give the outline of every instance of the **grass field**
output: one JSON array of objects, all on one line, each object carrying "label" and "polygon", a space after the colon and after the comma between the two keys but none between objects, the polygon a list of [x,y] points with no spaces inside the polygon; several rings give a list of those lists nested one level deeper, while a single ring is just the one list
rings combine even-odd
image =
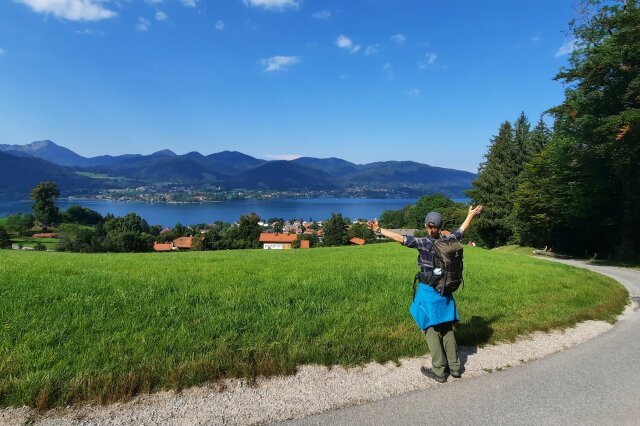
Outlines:
[{"label": "grass field", "polygon": [[[582,259],[595,265],[626,267],[627,268],[640,269],[640,260],[617,260],[613,259],[593,260],[586,258]],[[537,249],[531,247],[512,245],[508,245],[506,246],[501,246],[491,250],[493,251],[503,253],[526,255],[531,256],[533,251]]]},{"label": "grass field", "polygon": [[515,245],[507,245],[492,249],[492,251],[502,253],[525,255],[531,256],[533,251],[536,249],[530,247]]},{"label": "grass field", "polygon": [[43,238],[21,237],[11,238],[11,242],[15,244],[20,244],[24,247],[33,247],[37,244],[40,243],[44,244],[47,248],[47,250],[56,250],[59,240],[54,238]]},{"label": "grass field", "polygon": [[[103,402],[127,399],[134,394],[169,388],[176,389],[222,378],[293,373],[298,365],[311,363],[354,365],[373,360],[380,362],[424,354],[427,348],[408,311],[416,253],[395,243],[366,246],[282,251],[238,251],[144,254],[78,254],[0,250],[0,406],[25,404],[42,408],[88,400]],[[627,291],[612,280],[590,272],[527,257],[470,248],[465,250],[465,288],[455,293],[463,321],[456,327],[460,344],[468,345],[508,340],[531,331],[565,327],[587,319],[614,320],[627,301]]]},{"label": "grass field", "polygon": [[114,177],[110,176],[107,174],[99,173],[87,172],[79,171],[75,171],[75,174],[86,177],[95,179],[116,180],[120,181],[129,180],[129,179],[124,177],[118,176]]}]

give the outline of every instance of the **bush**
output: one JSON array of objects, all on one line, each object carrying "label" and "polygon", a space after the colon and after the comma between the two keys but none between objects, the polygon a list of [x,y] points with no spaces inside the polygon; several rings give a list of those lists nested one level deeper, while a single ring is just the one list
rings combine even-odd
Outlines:
[{"label": "bush", "polygon": [[11,246],[11,242],[9,234],[6,231],[4,227],[0,227],[0,248],[10,248]]},{"label": "bush", "polygon": [[63,224],[58,227],[58,231],[60,235],[57,250],[59,251],[76,252],[82,252],[87,253],[104,251],[98,234],[95,230],[86,228],[75,224]]},{"label": "bush", "polygon": [[69,223],[91,226],[96,225],[104,220],[100,213],[90,209],[82,207],[78,205],[72,205],[67,210],[62,212],[63,221]]},{"label": "bush", "polygon": [[33,215],[27,214],[18,213],[18,214],[11,215],[6,218],[6,230],[11,233],[18,235],[18,236],[27,234],[27,233],[34,225],[35,220]]}]

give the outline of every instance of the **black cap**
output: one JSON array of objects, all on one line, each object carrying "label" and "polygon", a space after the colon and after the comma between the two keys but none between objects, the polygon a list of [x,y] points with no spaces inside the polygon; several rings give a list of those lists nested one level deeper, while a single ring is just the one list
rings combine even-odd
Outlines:
[{"label": "black cap", "polygon": [[444,222],[443,218],[441,214],[437,212],[430,212],[426,215],[425,220],[425,225],[431,224],[437,228],[439,229],[443,227],[444,223]]}]

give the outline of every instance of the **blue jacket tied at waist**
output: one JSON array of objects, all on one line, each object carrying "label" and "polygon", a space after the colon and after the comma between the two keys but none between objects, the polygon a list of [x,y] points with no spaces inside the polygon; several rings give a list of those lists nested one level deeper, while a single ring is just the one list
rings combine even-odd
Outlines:
[{"label": "blue jacket tied at waist", "polygon": [[420,329],[425,330],[432,326],[447,322],[454,322],[459,321],[459,314],[452,294],[442,295],[433,288],[427,284],[419,283],[416,292],[414,300],[410,308],[410,312]]}]

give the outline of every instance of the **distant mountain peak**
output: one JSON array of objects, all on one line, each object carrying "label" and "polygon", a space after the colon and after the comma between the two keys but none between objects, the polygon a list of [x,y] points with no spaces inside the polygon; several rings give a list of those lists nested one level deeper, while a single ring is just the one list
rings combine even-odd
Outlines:
[{"label": "distant mountain peak", "polygon": [[25,145],[25,147],[29,147],[35,149],[39,149],[47,147],[61,147],[52,141],[47,139],[48,140],[35,141],[31,143]]},{"label": "distant mountain peak", "polygon": [[157,151],[151,154],[150,156],[169,156],[173,157],[178,155],[172,151],[168,149],[164,149],[164,150]]}]

